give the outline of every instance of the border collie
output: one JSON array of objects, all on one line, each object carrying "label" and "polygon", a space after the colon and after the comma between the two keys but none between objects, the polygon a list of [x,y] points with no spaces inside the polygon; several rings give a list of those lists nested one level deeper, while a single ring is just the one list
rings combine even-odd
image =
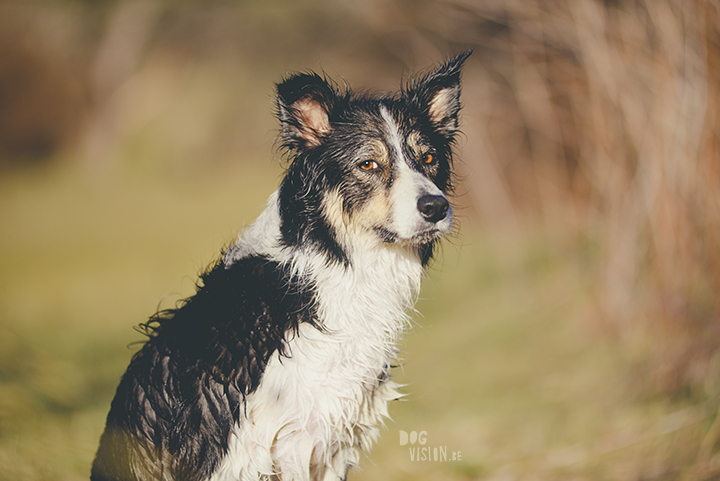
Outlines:
[{"label": "border collie", "polygon": [[373,95],[356,93],[314,73],[294,74],[276,86],[280,141],[290,163],[279,189],[271,195],[264,212],[199,280],[196,293],[174,309],[160,311],[141,326],[149,338],[134,356],[117,389],[92,469],[91,480],[272,481],[342,480],[379,435],[389,401],[399,398],[398,385],[391,381],[388,373],[396,359],[396,344],[407,325],[423,273],[438,239],[452,229],[453,215],[447,196],[452,189],[452,150],[458,127],[461,66],[471,52],[466,52],[409,81],[395,94]]}]

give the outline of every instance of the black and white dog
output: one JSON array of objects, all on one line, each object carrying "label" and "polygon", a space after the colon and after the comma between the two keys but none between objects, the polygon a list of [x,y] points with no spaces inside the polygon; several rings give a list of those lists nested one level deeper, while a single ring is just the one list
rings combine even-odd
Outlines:
[{"label": "black and white dog", "polygon": [[396,358],[396,343],[409,322],[406,311],[413,306],[423,272],[438,239],[452,229],[453,215],[446,195],[452,188],[452,149],[458,126],[461,66],[471,52],[467,52],[410,81],[398,93],[378,96],[342,91],[327,79],[314,74],[295,74],[277,86],[277,113],[281,126],[280,140],[291,162],[279,189],[271,196],[263,213],[201,278],[196,293],[177,308],[159,312],[143,326],[150,338],[133,358],[116,392],[92,470],[91,480],[236,480],[345,480],[349,469],[378,437],[389,402],[400,395],[388,372]]}]

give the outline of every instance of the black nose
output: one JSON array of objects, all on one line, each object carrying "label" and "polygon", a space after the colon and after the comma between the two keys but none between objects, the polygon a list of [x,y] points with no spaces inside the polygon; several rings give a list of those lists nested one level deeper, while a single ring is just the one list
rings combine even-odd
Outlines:
[{"label": "black nose", "polygon": [[426,195],[419,198],[417,204],[417,208],[425,219],[430,222],[435,223],[445,218],[449,208],[449,204],[447,200],[444,196],[430,195]]}]

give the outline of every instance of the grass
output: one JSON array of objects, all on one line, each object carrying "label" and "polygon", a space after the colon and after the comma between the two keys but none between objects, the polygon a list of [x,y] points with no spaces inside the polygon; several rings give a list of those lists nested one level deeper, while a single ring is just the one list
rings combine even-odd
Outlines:
[{"label": "grass", "polygon": [[[429,272],[418,305],[417,324],[404,343],[402,368],[396,369],[395,378],[407,385],[408,398],[391,406],[392,419],[379,444],[350,479],[424,480],[511,479],[705,479],[692,468],[699,456],[711,456],[699,449],[715,415],[714,407],[637,395],[629,362],[633,355],[599,335],[586,320],[591,313],[595,260],[579,242],[540,233],[489,235],[466,219],[462,238],[446,244],[442,256]],[[68,165],[40,171],[8,172],[0,180],[0,375],[0,479],[51,480],[86,479],[116,384],[141,336],[131,329],[159,307],[191,293],[196,273],[217,256],[219,248],[234,239],[238,228],[254,219],[277,182],[280,171],[269,164],[255,168],[236,167],[225,172],[159,181],[131,177],[100,180]],[[450,454],[460,452],[461,461],[410,461],[409,445],[400,446],[400,431],[427,433],[425,447],[445,447]]]}]

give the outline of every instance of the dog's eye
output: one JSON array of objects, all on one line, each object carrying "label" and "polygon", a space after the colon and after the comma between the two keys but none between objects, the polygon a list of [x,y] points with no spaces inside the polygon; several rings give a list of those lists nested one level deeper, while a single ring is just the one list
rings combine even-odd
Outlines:
[{"label": "dog's eye", "polygon": [[434,155],[431,153],[425,153],[421,158],[421,162],[426,165],[430,165],[434,163],[435,159]]},{"label": "dog's eye", "polygon": [[370,160],[364,160],[366,161],[362,161],[359,165],[360,169],[367,171],[370,171],[375,170],[379,168],[379,166],[376,161]]}]

